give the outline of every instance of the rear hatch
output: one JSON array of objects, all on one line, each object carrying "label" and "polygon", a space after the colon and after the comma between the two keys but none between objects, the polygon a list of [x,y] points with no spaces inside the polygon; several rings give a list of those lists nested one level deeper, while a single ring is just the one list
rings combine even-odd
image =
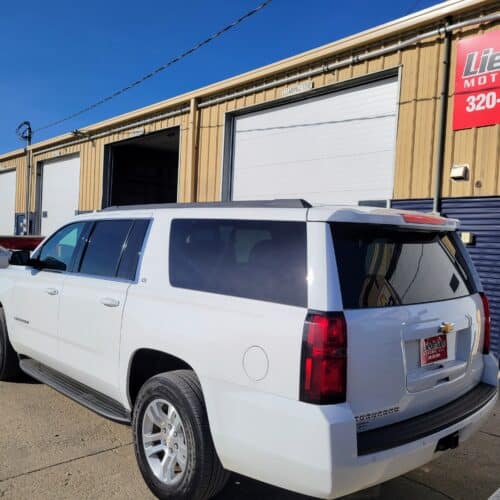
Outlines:
[{"label": "rear hatch", "polygon": [[335,221],[329,222],[333,241],[348,337],[347,380],[347,400],[355,415],[359,431],[376,428],[428,412],[461,396],[479,383],[483,371],[482,350],[482,304],[470,262],[460,241],[449,222],[438,218],[416,215],[399,224],[379,224]]}]

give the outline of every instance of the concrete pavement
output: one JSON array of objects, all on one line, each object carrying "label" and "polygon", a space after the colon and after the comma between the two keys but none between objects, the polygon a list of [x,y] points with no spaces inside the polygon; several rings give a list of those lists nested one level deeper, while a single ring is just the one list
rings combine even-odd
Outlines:
[{"label": "concrete pavement", "polygon": [[[42,384],[26,381],[19,383],[0,383],[0,496],[1,500],[20,499],[54,500],[59,499],[149,499],[153,497],[143,482],[136,464],[132,444],[130,428],[105,420]],[[495,413],[479,433],[466,443],[424,467],[372,489],[350,496],[349,500],[404,498],[408,500],[472,499],[487,500],[500,486],[500,404]],[[247,478],[233,475],[225,491],[219,496],[219,500],[307,500],[305,497],[265,485]]]}]

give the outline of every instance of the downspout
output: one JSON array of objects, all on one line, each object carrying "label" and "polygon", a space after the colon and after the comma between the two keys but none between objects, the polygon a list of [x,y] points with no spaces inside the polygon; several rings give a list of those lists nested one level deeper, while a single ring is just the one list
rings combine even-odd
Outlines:
[{"label": "downspout", "polygon": [[[27,210],[26,225],[26,234],[29,235],[31,234],[30,222],[31,206],[31,189],[32,185],[31,178],[32,173],[31,156],[31,151],[28,146],[27,151],[27,161],[26,159],[27,167],[27,178],[28,176],[27,185],[27,207],[26,212]],[[31,146],[31,138],[29,141],[29,146]]]},{"label": "downspout", "polygon": [[30,148],[31,144],[31,130],[27,138],[27,145],[25,149],[26,155],[26,196],[25,219],[25,227],[24,234],[29,236],[30,232],[30,212],[31,190],[31,152]]},{"label": "downspout", "polygon": [[433,212],[439,213],[441,209],[442,187],[444,167],[444,160],[446,140],[448,105],[448,101],[450,74],[450,63],[452,32],[448,28],[450,22],[448,19],[444,31],[444,38],[442,68],[442,82],[440,96],[440,102],[439,121],[436,154],[436,160],[434,181]]},{"label": "downspout", "polygon": [[28,147],[25,147],[26,161],[25,159],[26,165],[26,172],[25,179],[26,189],[25,194],[26,192],[25,207],[25,215],[24,219],[25,223],[24,234],[27,235],[29,234],[29,216],[30,188],[29,190],[30,182],[30,162],[29,158],[30,154]]},{"label": "downspout", "polygon": [[190,101],[188,143],[188,171],[187,175],[189,176],[187,193],[184,193],[184,197],[188,198],[182,201],[197,202],[198,169],[198,154],[199,132],[199,120],[198,99],[193,97]]}]

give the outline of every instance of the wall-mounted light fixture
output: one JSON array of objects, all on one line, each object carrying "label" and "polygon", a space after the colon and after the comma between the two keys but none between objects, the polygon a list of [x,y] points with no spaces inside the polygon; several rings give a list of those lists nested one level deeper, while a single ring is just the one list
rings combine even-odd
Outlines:
[{"label": "wall-mounted light fixture", "polygon": [[456,181],[463,180],[468,180],[469,176],[469,165],[467,164],[456,164],[451,167],[450,176],[451,179]]},{"label": "wall-mounted light fixture", "polygon": [[475,241],[475,235],[471,232],[465,232],[465,231],[460,233],[460,237],[462,241],[465,245],[473,245]]}]

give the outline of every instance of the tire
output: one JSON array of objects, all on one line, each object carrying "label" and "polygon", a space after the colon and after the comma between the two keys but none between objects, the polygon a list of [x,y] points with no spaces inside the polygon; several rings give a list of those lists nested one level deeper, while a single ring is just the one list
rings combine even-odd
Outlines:
[{"label": "tire", "polygon": [[0,306],[0,381],[11,381],[17,379],[21,375],[21,371],[19,367],[19,359],[10,342],[8,336],[7,327],[4,313],[2,308]]},{"label": "tire", "polygon": [[135,405],[132,424],[133,429],[135,453],[142,476],[151,490],[159,499],[180,500],[208,500],[224,489],[230,474],[223,469],[215,450],[211,435],[205,406],[199,381],[194,372],[187,370],[179,370],[154,376],[146,382],[139,392]]}]

